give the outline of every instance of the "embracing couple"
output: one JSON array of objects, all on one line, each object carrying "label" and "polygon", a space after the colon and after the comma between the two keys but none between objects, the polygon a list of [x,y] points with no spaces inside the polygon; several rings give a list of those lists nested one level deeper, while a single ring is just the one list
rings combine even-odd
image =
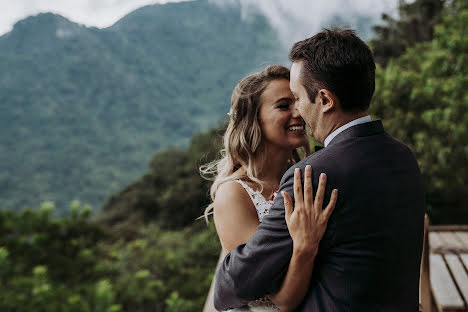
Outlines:
[{"label": "embracing couple", "polygon": [[[279,65],[272,65],[241,80],[232,95],[229,125],[224,136],[222,158],[202,168],[202,173],[215,172],[216,176],[211,189],[212,202],[206,213],[213,211],[215,224],[225,256],[215,272],[214,303],[217,310],[246,311],[380,311],[418,312],[419,277],[424,227],[424,196],[421,174],[414,156],[408,147],[385,132],[381,120],[371,121],[368,110],[375,87],[375,65],[370,48],[349,29],[331,29],[294,44],[290,52],[291,70]],[[310,156],[306,132],[307,125],[314,139],[325,147]]]}]

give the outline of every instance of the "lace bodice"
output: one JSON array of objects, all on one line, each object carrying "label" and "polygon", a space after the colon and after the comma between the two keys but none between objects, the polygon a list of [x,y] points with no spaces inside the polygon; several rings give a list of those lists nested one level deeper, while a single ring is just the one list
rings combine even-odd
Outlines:
[{"label": "lace bodice", "polygon": [[[249,195],[257,211],[257,215],[261,223],[264,216],[269,214],[270,209],[273,204],[273,199],[271,200],[267,200],[261,193],[261,192],[253,190],[251,187],[241,180],[234,180],[238,183],[242,185]],[[277,195],[276,191],[273,196],[273,198]]]}]

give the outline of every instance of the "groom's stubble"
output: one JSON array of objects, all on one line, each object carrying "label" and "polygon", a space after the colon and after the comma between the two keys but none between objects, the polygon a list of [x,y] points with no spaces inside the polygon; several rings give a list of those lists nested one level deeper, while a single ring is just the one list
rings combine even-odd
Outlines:
[{"label": "groom's stubble", "polygon": [[317,122],[318,120],[317,105],[310,100],[306,90],[303,85],[301,77],[302,71],[302,61],[297,62],[293,62],[291,69],[290,78],[290,88],[295,98],[295,109],[297,109],[299,113],[306,123],[310,130],[312,136],[317,140],[316,136]]},{"label": "groom's stubble", "polygon": [[341,114],[338,105],[338,98],[328,90],[324,89],[318,90],[314,99],[310,99],[310,93],[308,93],[304,85],[304,79],[302,79],[303,61],[293,62],[291,69],[290,88],[296,100],[295,103],[295,107],[308,126],[309,127],[311,136],[318,142],[323,144],[326,137],[332,132],[340,126],[348,122],[348,118]]}]

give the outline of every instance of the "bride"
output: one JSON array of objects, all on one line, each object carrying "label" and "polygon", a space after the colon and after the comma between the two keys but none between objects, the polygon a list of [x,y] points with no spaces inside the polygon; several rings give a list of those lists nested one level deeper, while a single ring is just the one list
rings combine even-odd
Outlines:
[{"label": "bride", "polygon": [[[295,100],[289,88],[289,69],[280,65],[270,65],[260,72],[247,76],[238,83],[233,92],[231,101],[230,120],[224,136],[224,146],[221,159],[201,167],[202,176],[216,176],[210,191],[212,202],[205,211],[205,218],[213,212],[216,229],[221,243],[223,256],[237,246],[246,243],[253,234],[264,216],[268,214],[283,175],[288,168],[300,160],[299,154],[309,154],[309,145],[306,134],[305,123],[295,107]],[[294,204],[288,193],[284,194],[285,220],[293,241],[293,254],[281,288],[278,293],[250,302],[245,309],[236,309],[230,311],[291,311],[300,304],[307,290],[319,244],[325,230],[328,219],[336,203],[337,191],[333,191],[328,206],[322,210],[326,180],[326,176],[322,173],[314,200],[311,179],[312,168],[306,167],[304,174],[304,194],[302,190],[301,172],[296,169],[294,181]]]}]

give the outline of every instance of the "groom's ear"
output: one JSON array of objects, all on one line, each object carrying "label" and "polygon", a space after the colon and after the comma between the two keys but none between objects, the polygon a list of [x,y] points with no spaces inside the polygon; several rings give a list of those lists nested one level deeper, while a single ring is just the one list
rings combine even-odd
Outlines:
[{"label": "groom's ear", "polygon": [[337,108],[338,106],[338,98],[330,91],[326,89],[321,89],[318,91],[318,95],[320,102],[322,112],[325,113]]}]

